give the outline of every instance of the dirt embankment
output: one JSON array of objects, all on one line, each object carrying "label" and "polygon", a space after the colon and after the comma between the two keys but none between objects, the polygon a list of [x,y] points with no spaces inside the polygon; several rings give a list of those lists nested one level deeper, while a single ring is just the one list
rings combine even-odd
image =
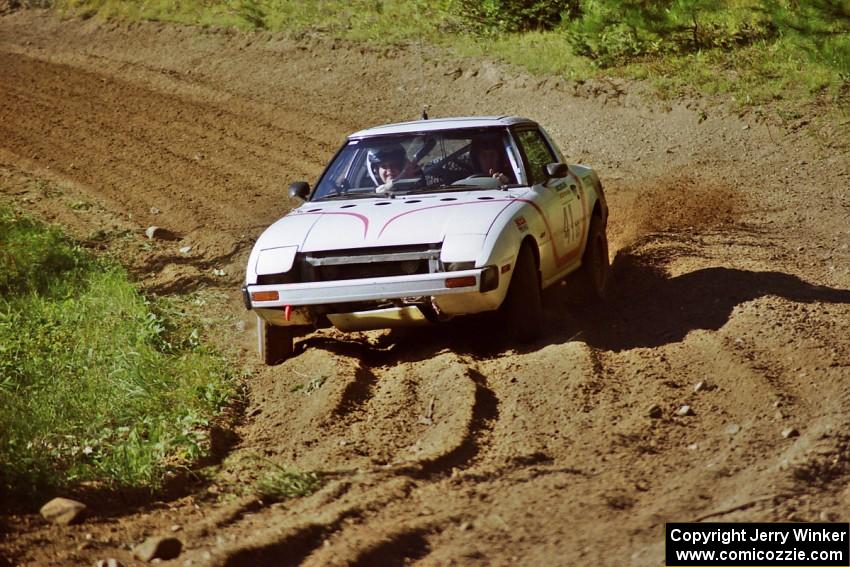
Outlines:
[{"label": "dirt embankment", "polygon": [[[569,309],[560,290],[547,293],[546,339],[516,350],[469,322],[411,332],[316,333],[297,342],[298,355],[277,368],[257,368],[248,382],[248,404],[237,444],[206,488],[176,499],[102,511],[80,526],[57,529],[26,513],[0,517],[0,563],[77,564],[113,556],[132,564],[126,545],[178,525],[192,564],[551,564],[658,565],[662,562],[664,521],[847,519],[850,330],[850,153],[821,130],[794,130],[694,102],[650,103],[627,84],[570,85],[427,50],[364,47],[312,37],[296,41],[265,33],[244,35],[154,24],[123,25],[59,19],[47,13],[17,12],[0,18],[0,179],[6,200],[69,226],[80,237],[119,251],[148,289],[181,293],[203,285],[226,291],[216,309],[246,322],[221,324],[227,341],[246,344],[246,360],[253,360],[252,322],[239,309],[237,287],[253,237],[290,207],[284,188],[293,179],[314,179],[345,134],[363,126],[414,118],[427,100],[433,115],[521,114],[544,123],[572,159],[597,166],[609,193],[616,290],[601,310]],[[313,496],[270,506],[238,493],[255,478],[257,458],[330,475],[330,483]],[[182,242],[143,244],[140,232],[153,223],[181,234]],[[675,413],[683,404],[692,407],[692,416]],[[651,406],[661,407],[661,418],[649,417]],[[799,437],[782,437],[787,428],[797,428]]]}]

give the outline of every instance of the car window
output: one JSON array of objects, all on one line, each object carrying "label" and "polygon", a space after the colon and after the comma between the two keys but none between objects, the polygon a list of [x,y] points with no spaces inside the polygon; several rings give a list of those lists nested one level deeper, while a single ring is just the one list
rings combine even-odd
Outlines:
[{"label": "car window", "polygon": [[342,196],[369,196],[386,190],[387,169],[393,170],[391,191],[398,193],[412,193],[457,185],[471,189],[493,189],[493,173],[502,173],[501,183],[511,185],[521,178],[517,151],[507,129],[502,127],[445,130],[349,140],[337,154],[320,179],[312,196],[312,200]]},{"label": "car window", "polygon": [[557,161],[542,134],[535,129],[517,131],[517,138],[525,156],[527,164],[527,171],[530,184],[537,184],[545,182],[547,178],[546,171],[546,165]]}]

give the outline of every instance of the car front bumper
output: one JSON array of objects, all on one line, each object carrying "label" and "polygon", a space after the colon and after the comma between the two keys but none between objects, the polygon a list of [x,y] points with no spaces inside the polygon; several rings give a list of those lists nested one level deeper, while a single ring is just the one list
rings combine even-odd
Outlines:
[{"label": "car front bumper", "polygon": [[498,269],[494,266],[467,270],[400,276],[300,283],[257,285],[249,285],[242,287],[246,307],[250,309],[261,309],[304,306],[406,298],[411,297],[477,293],[490,291],[498,287]]}]

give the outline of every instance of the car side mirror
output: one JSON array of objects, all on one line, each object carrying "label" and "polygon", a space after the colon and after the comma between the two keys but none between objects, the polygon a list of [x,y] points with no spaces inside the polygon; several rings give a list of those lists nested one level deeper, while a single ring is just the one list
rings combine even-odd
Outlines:
[{"label": "car side mirror", "polygon": [[310,187],[308,182],[303,181],[298,181],[290,184],[288,191],[290,198],[298,198],[305,201],[310,191]]},{"label": "car side mirror", "polygon": [[550,163],[546,165],[546,173],[549,178],[561,178],[565,177],[569,174],[569,170],[567,164],[558,162],[556,163]]}]

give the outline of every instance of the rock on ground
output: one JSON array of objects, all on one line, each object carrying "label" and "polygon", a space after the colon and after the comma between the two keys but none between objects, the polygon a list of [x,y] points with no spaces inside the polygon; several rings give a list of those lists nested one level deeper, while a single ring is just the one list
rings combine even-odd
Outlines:
[{"label": "rock on ground", "polygon": [[150,537],[133,549],[133,556],[142,561],[148,562],[154,559],[161,559],[168,560],[178,557],[182,549],[182,543],[179,539],[171,537]]},{"label": "rock on ground", "polygon": [[66,525],[78,522],[82,520],[84,516],[86,508],[85,504],[71,499],[59,497],[53,499],[41,507],[40,512],[45,519],[53,523]]},{"label": "rock on ground", "polygon": [[146,229],[145,233],[148,239],[165,240],[169,240],[171,241],[179,239],[178,235],[172,231],[156,226],[150,226]]}]

